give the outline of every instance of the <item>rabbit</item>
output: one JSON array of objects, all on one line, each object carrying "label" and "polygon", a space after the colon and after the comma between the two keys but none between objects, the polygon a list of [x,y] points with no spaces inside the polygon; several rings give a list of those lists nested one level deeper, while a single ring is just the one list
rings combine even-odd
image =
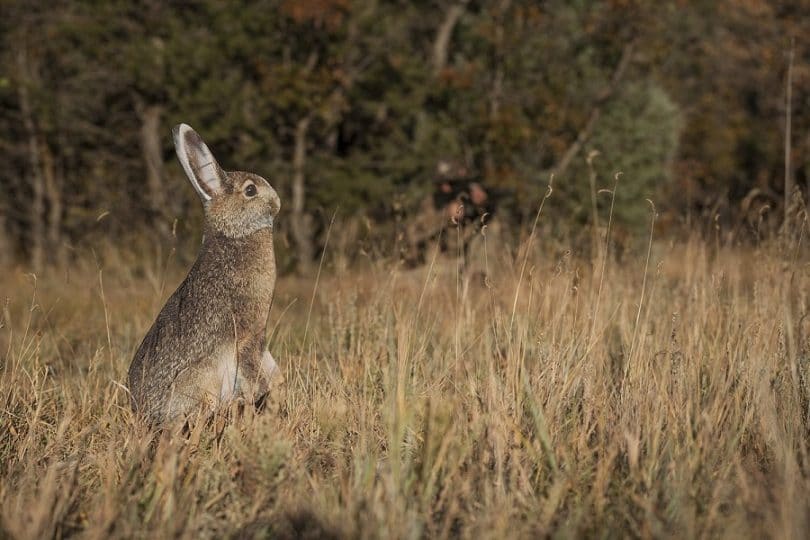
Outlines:
[{"label": "rabbit", "polygon": [[265,327],[274,294],[276,271],[273,241],[273,223],[280,209],[280,198],[267,180],[250,172],[224,172],[200,136],[189,125],[181,124],[173,128],[174,145],[181,165],[203,203],[204,211],[203,242],[196,260],[185,279],[164,305],[136,352],[128,372],[128,382],[133,409],[151,425],[175,423],[200,410],[214,412],[218,407],[240,399],[255,403],[264,398],[278,370],[275,360],[265,348]]}]

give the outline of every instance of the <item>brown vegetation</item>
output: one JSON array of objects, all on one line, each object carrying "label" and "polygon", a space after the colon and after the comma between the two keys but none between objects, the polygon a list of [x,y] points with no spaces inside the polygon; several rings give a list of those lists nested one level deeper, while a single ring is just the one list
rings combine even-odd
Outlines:
[{"label": "brown vegetation", "polygon": [[561,536],[709,537],[804,538],[810,525],[808,437],[810,426],[810,271],[806,240],[754,248],[723,247],[694,239],[684,243],[656,243],[621,262],[577,259],[564,247],[536,241],[512,252],[489,237],[486,248],[487,279],[458,273],[457,261],[440,257],[421,269],[407,270],[381,259],[348,271],[340,257],[329,253],[313,299],[313,281],[292,277],[279,279],[271,329],[271,348],[286,376],[266,411],[208,425],[198,422],[186,438],[149,434],[133,419],[123,381],[134,349],[184,269],[172,256],[142,256],[138,261],[112,250],[80,259],[76,266],[35,276],[13,269],[0,277],[4,305],[0,343],[0,439],[2,534],[18,538],[67,537],[364,537],[539,537],[554,533]]}]

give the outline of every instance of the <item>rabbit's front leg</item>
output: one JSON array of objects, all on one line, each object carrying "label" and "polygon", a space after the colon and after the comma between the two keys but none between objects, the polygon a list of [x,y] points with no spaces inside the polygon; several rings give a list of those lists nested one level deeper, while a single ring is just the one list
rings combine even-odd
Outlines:
[{"label": "rabbit's front leg", "polygon": [[261,358],[261,364],[260,364],[263,375],[269,383],[280,371],[278,366],[271,354],[268,350],[263,350]]},{"label": "rabbit's front leg", "polygon": [[259,399],[268,392],[275,378],[279,376],[280,371],[273,357],[268,351],[257,348],[254,353],[253,359],[242,364],[239,374],[239,380],[237,384],[241,395],[250,400],[255,401]]}]

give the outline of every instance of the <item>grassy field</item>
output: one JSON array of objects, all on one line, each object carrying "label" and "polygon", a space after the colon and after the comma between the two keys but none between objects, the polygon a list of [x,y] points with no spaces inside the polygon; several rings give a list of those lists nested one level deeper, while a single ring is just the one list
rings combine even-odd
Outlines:
[{"label": "grassy field", "polygon": [[488,276],[459,272],[455,260],[440,256],[421,269],[405,270],[388,260],[368,261],[348,269],[339,257],[330,256],[319,279],[280,278],[273,310],[271,348],[285,375],[266,411],[194,428],[186,438],[148,433],[130,413],[125,378],[131,356],[164,300],[182,278],[185,266],[168,256],[129,257],[113,252],[35,277],[17,268],[0,273],[3,314],[0,336],[0,535],[16,538],[68,537],[205,538],[239,537],[370,538],[468,537],[804,538],[810,534],[810,261],[806,244],[736,248],[698,241],[658,242],[622,257],[580,258],[540,240],[511,254],[495,245],[486,247]]}]

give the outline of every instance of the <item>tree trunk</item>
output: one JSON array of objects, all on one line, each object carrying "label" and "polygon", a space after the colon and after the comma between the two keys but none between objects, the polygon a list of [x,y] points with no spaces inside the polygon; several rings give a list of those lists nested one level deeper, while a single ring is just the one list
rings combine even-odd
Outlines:
[{"label": "tree trunk", "polygon": [[789,232],[791,224],[791,198],[793,194],[793,174],[791,166],[791,138],[792,104],[792,78],[794,55],[794,44],[791,40],[791,47],[789,53],[789,57],[786,80],[786,96],[784,144],[784,221],[783,225],[785,232]]},{"label": "tree trunk", "polygon": [[[503,64],[504,52],[504,38],[505,30],[503,21],[511,4],[511,0],[502,0],[499,7],[498,23],[495,27],[494,73],[491,88],[489,94],[489,109],[488,114],[490,126],[495,126],[500,113],[500,107],[503,96],[504,74]],[[489,180],[497,175],[495,157],[492,149],[491,138],[488,133],[483,145],[484,153],[484,177]]]},{"label": "tree trunk", "polygon": [[140,133],[140,140],[142,156],[146,170],[147,196],[150,209],[157,218],[156,223],[161,233],[168,234],[168,229],[165,217],[167,212],[164,188],[164,165],[162,154],[160,131],[160,123],[163,112],[163,107],[158,105],[146,105],[138,96],[135,101],[137,113],[141,122]]},{"label": "tree trunk", "polygon": [[312,238],[311,216],[307,215],[304,208],[305,198],[305,170],[307,137],[311,116],[307,116],[297,122],[295,132],[295,142],[293,159],[292,204],[290,224],[292,236],[297,250],[297,267],[299,272],[305,275],[311,273],[314,254]]},{"label": "tree trunk", "polygon": [[44,192],[47,203],[46,235],[48,252],[52,261],[61,267],[64,263],[64,248],[62,244],[61,229],[63,209],[62,193],[61,189],[63,184],[55,166],[53,156],[47,144],[43,144],[41,149],[42,165],[42,175],[44,183]]},{"label": "tree trunk", "polygon": [[13,258],[12,253],[11,243],[6,233],[7,224],[5,214],[4,216],[0,210],[0,269],[11,264]]},{"label": "tree trunk", "polygon": [[43,269],[45,237],[44,208],[44,181],[42,172],[40,152],[28,88],[30,78],[27,52],[23,49],[19,49],[17,56],[17,61],[20,79],[17,86],[19,100],[23,123],[26,132],[30,167],[28,176],[32,192],[32,199],[29,211],[29,232],[30,260],[34,272],[39,272]]}]

